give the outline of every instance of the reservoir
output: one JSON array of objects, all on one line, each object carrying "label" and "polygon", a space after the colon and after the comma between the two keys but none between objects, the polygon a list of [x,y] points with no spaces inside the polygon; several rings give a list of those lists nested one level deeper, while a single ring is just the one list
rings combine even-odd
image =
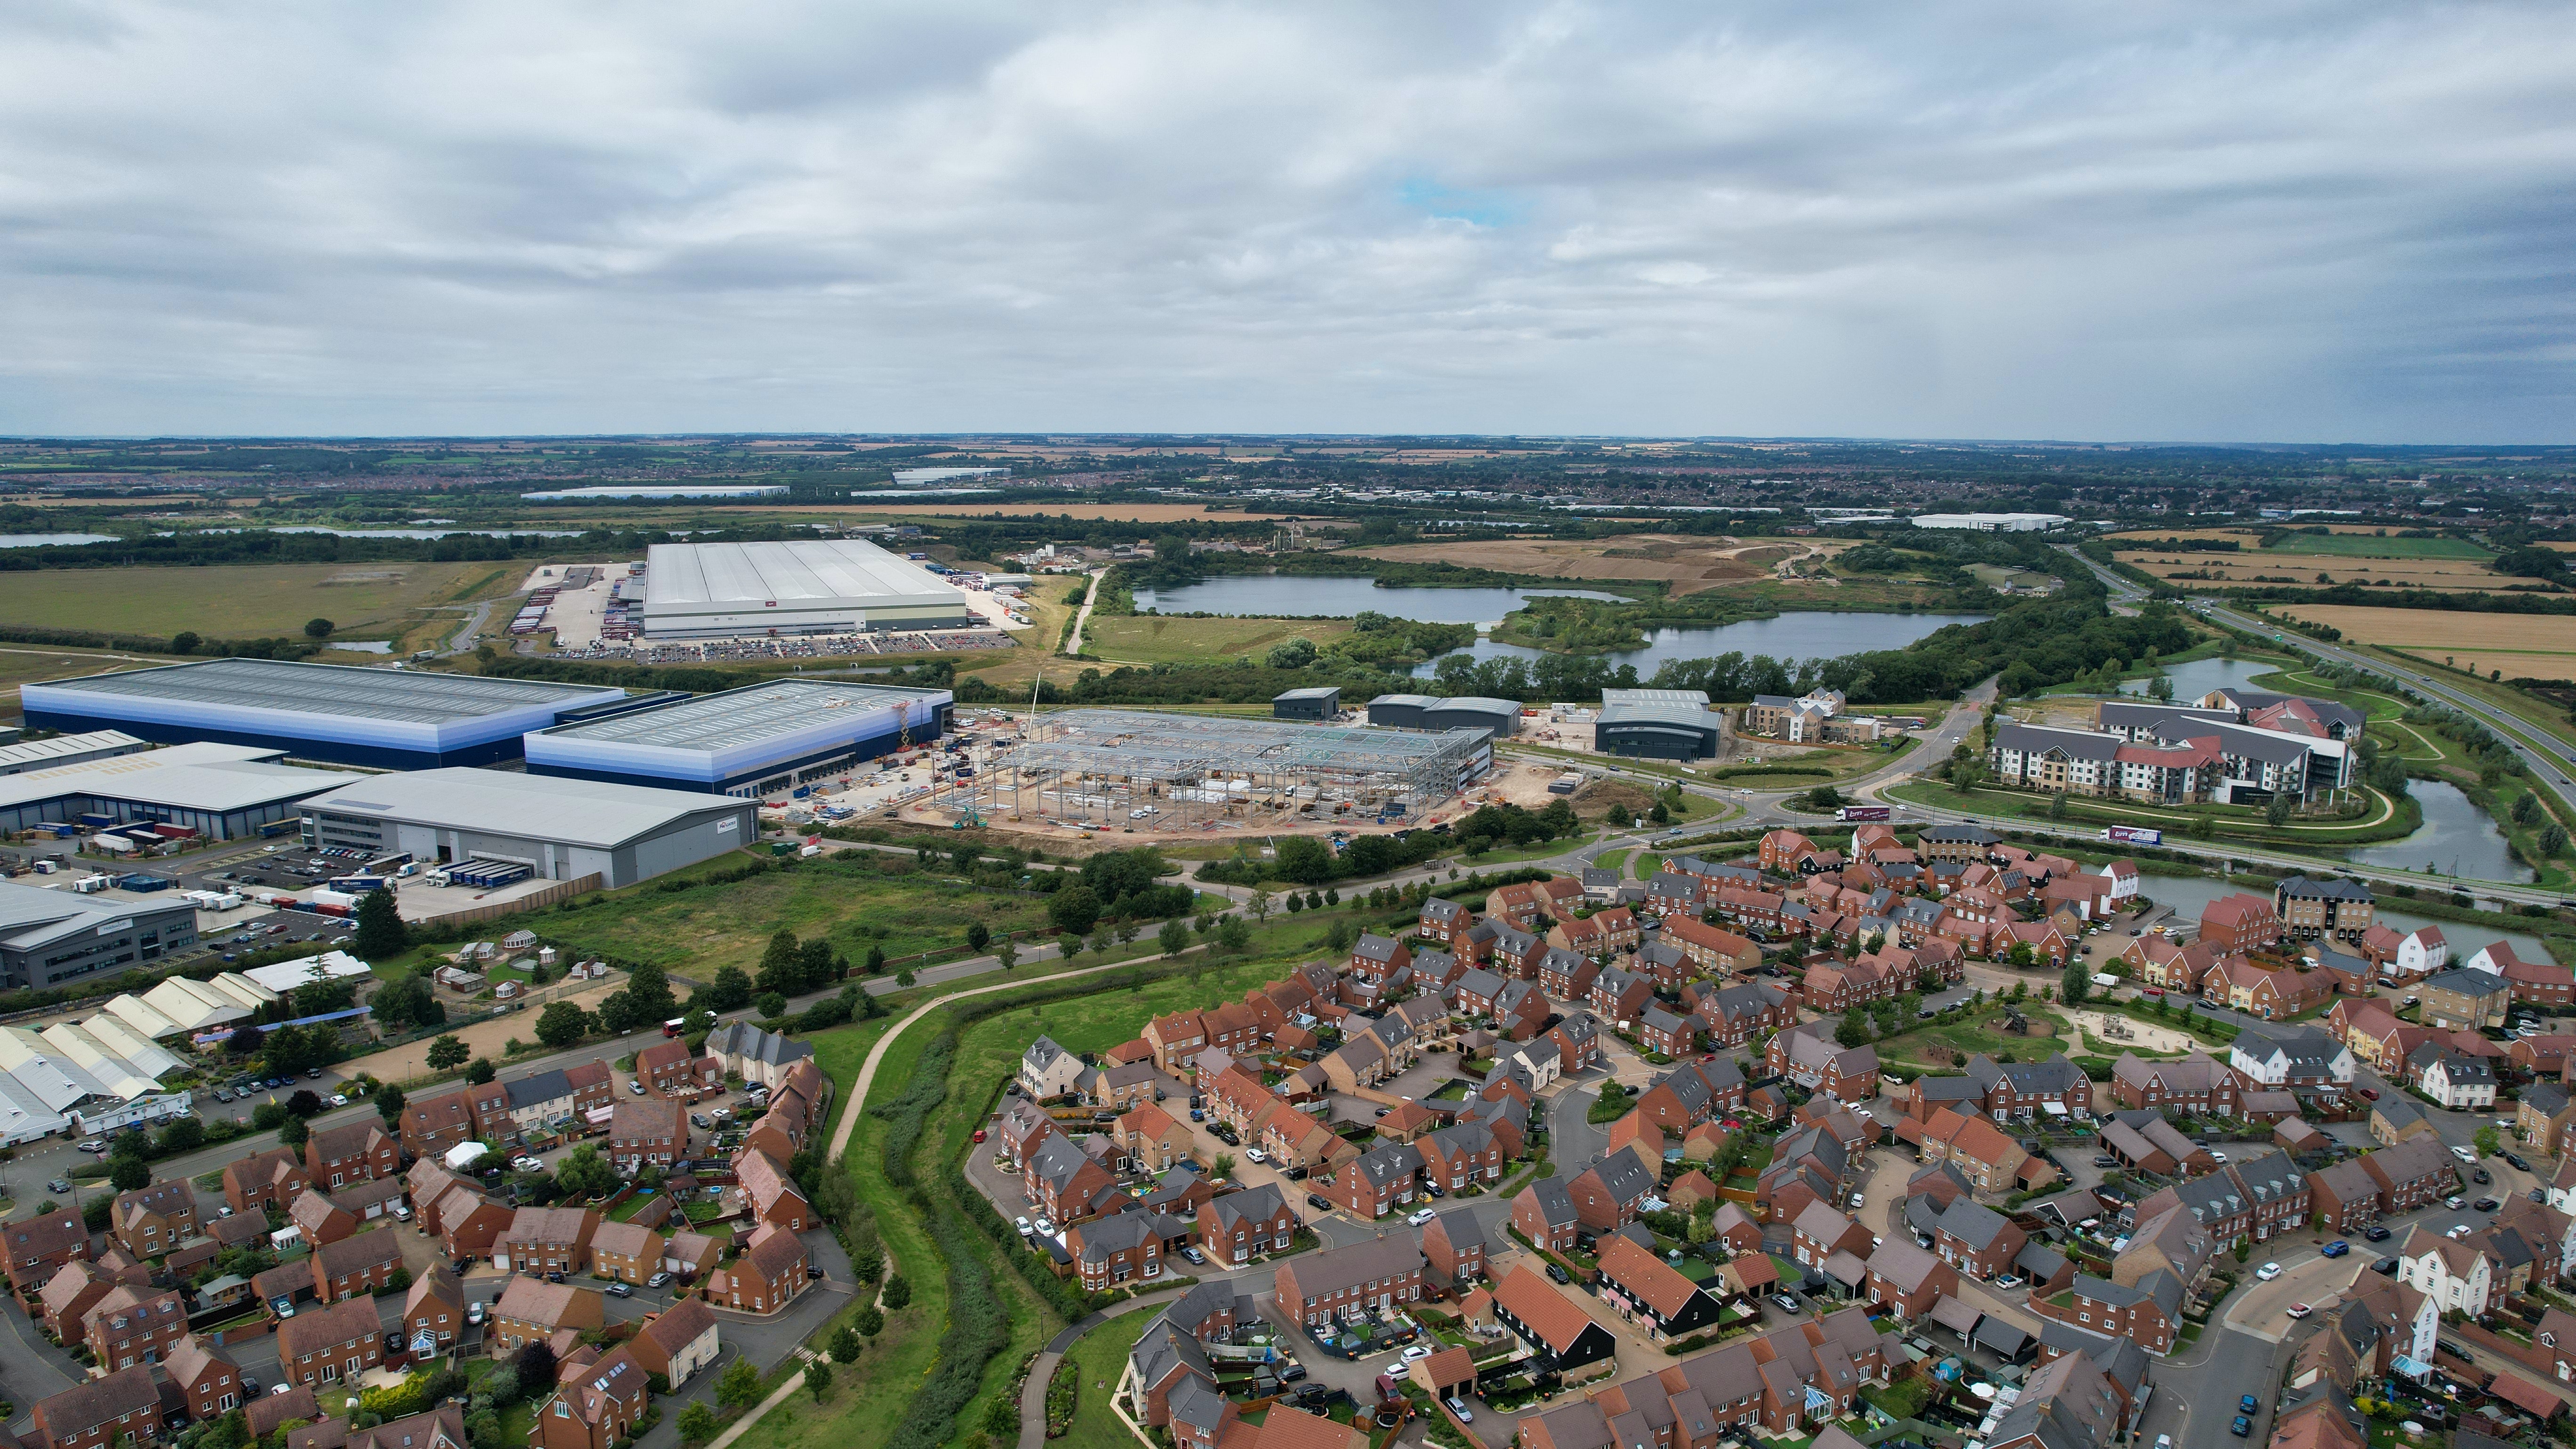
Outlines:
[{"label": "reservoir", "polygon": [[2170,666],[2162,672],[2173,681],[2174,702],[2185,705],[2215,690],[2226,688],[2261,688],[2252,682],[2258,676],[2280,672],[2282,666],[2271,661],[2210,658]]},{"label": "reservoir", "polygon": [[[1602,655],[1617,664],[1633,664],[1641,677],[1650,677],[1665,661],[1709,658],[1732,652],[1787,660],[1834,657],[1861,652],[1906,647],[1946,626],[1982,622],[1989,616],[1974,614],[1847,612],[1792,612],[1774,617],[1713,626],[1672,627],[1653,630],[1645,647]],[[1544,651],[1480,639],[1471,648],[1453,652],[1478,659],[1505,657],[1539,658]],[[1415,677],[1433,677],[1438,658],[1414,667]]]},{"label": "reservoir", "polygon": [[2536,879],[2536,872],[2511,859],[2506,836],[2458,787],[2442,782],[2419,780],[2410,782],[2410,792],[2422,807],[2424,826],[2402,841],[2353,849],[2347,853],[2357,862],[2393,869],[2427,871],[2469,879],[2523,883]]}]

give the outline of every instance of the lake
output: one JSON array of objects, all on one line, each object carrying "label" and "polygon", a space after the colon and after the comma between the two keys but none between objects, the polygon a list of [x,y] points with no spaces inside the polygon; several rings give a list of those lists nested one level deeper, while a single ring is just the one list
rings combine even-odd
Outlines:
[{"label": "lake", "polygon": [[0,534],[0,548],[17,548],[89,544],[116,541],[116,536],[79,533],[43,533],[39,534]]},{"label": "lake", "polygon": [[2279,672],[2282,666],[2269,661],[2208,658],[2170,666],[2162,671],[2173,683],[2175,703],[2190,703],[2212,691],[2224,688],[2260,688],[2253,683],[2256,676]]},{"label": "lake", "polygon": [[1535,596],[1573,597],[1624,603],[1623,596],[1577,589],[1509,588],[1378,587],[1369,578],[1289,575],[1231,575],[1169,590],[1135,589],[1136,608],[1175,614],[1198,613],[1253,617],[1350,617],[1367,610],[1411,620],[1451,624],[1494,624]]},{"label": "lake", "polygon": [[2348,854],[2357,862],[2395,869],[2424,870],[2471,879],[2525,883],[2536,879],[2536,872],[2514,861],[2507,851],[2507,838],[2495,823],[2458,788],[2447,783],[2419,780],[2410,782],[2410,792],[2422,807],[2424,826],[2399,842],[2353,849]]},{"label": "lake", "polygon": [[[1666,660],[1696,660],[1735,652],[1783,659],[1831,658],[1859,652],[1905,647],[1948,625],[1983,622],[1988,616],[1976,614],[1796,612],[1717,626],[1672,627],[1653,630],[1643,648],[1609,653],[1605,657],[1619,664],[1633,664],[1641,677],[1650,677]],[[1479,659],[1502,657],[1538,658],[1543,651],[1480,638],[1470,648],[1453,652]],[[1431,678],[1439,661],[1435,659],[1414,667],[1415,677]]]},{"label": "lake", "polygon": [[[2539,938],[2526,932],[2437,920],[2403,911],[2403,899],[2374,886],[2379,895],[2374,918],[2404,932],[2428,925],[2439,926],[2451,948],[2453,962],[2464,961],[2478,949],[2500,939],[2511,943],[2518,955],[2527,960],[2555,960]],[[2180,916],[2196,920],[2202,907],[2239,889],[2225,879],[2167,874],[2141,866],[2141,892],[2161,904],[2172,905]],[[2257,889],[2252,893],[2269,896],[2267,890]]]}]

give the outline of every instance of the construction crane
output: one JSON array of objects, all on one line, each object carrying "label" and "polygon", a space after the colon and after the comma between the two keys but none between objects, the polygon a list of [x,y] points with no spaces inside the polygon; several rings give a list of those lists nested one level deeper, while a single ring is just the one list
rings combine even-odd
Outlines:
[{"label": "construction crane", "polygon": [[909,721],[911,701],[907,699],[898,699],[892,706],[897,716],[898,724],[898,752],[908,752],[911,744]]}]

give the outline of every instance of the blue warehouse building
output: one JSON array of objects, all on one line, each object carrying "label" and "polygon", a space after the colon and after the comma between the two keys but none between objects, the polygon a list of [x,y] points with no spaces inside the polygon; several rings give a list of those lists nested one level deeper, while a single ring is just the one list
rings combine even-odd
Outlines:
[{"label": "blue warehouse building", "polygon": [[533,731],[523,745],[531,773],[751,797],[809,783],[902,748],[937,741],[947,730],[954,707],[951,691],[805,680],[772,682]]},{"label": "blue warehouse building", "polygon": [[28,727],[71,732],[112,729],[161,743],[217,742],[280,751],[291,757],[391,769],[486,765],[518,758],[527,733],[631,703],[625,690],[600,686],[242,658],[226,658],[26,685],[20,694]]}]

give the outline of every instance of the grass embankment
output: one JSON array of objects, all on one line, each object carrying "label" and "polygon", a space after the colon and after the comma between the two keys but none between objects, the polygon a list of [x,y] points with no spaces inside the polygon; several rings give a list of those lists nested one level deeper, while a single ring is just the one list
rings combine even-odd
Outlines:
[{"label": "grass embankment", "polygon": [[1108,1407],[1112,1392],[1124,1370],[1125,1359],[1154,1317],[1152,1310],[1138,1310],[1104,1324],[1083,1337],[1066,1356],[1061,1370],[1078,1384],[1075,1408],[1068,1432],[1058,1441],[1059,1449],[1136,1449],[1135,1437]]},{"label": "grass embankment", "polygon": [[[955,1215],[932,1223],[906,1188],[889,1179],[888,1137],[902,1128],[894,1118],[862,1115],[840,1163],[915,1295],[913,1305],[872,1342],[853,1375],[839,1375],[833,1395],[820,1407],[801,1397],[784,1404],[744,1437],[756,1449],[874,1449],[886,1445],[971,1444],[997,1401],[1014,1400],[1019,1366],[1065,1321],[1027,1287],[993,1241]],[[1028,1044],[1042,1032],[1074,1052],[1098,1050],[1133,1037],[1153,1015],[1234,998],[1319,949],[1332,912],[1261,925],[1247,958],[1184,964],[1173,976],[1124,986],[1115,972],[1073,983],[1033,977],[1021,989],[934,1011],[892,1040],[863,1108],[893,1105],[934,1074],[947,1090],[922,1116],[907,1170],[936,1204],[949,1189],[945,1180]],[[932,1391],[962,1310],[973,1323],[998,1310],[1001,1341],[974,1345],[982,1368],[973,1392],[936,1436],[908,1421],[919,1394]],[[888,1019],[822,1033],[813,1039],[819,1064],[837,1082],[852,1082],[888,1023],[909,1008],[895,1000]],[[939,1048],[960,1007],[976,1014],[946,1051]],[[1069,988],[1081,994],[1028,1006],[1017,1002]],[[952,1249],[972,1256],[962,1266],[944,1257]],[[960,1308],[959,1290],[978,1297]],[[1138,1310],[1139,1331],[1152,1310]]]},{"label": "grass embankment", "polygon": [[426,647],[409,639],[412,632],[454,627],[456,613],[430,618],[423,611],[505,594],[525,575],[525,565],[400,562],[377,563],[238,565],[50,570],[0,574],[0,619],[27,626],[172,636],[184,630],[219,638],[299,636],[307,620],[331,619],[341,639],[400,641],[403,647]]}]

